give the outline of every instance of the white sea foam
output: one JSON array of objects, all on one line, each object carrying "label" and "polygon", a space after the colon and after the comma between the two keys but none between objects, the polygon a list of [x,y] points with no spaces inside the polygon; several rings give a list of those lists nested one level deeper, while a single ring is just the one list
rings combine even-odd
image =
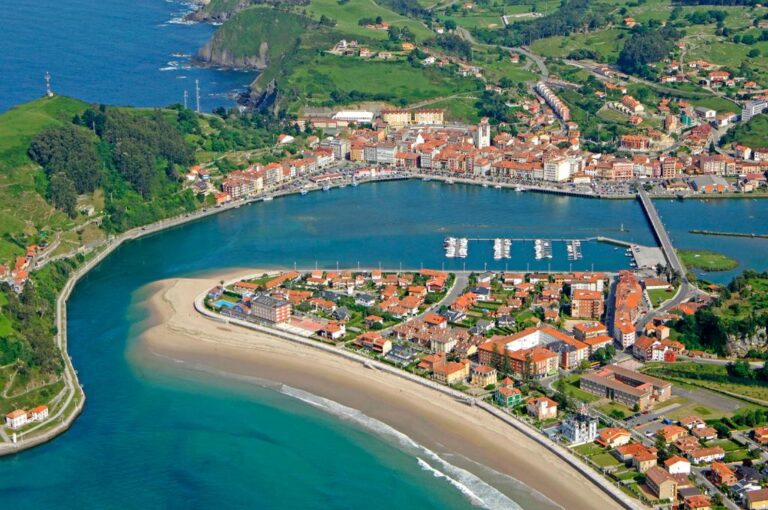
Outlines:
[{"label": "white sea foam", "polygon": [[280,391],[284,394],[297,399],[338,417],[364,427],[380,436],[395,441],[404,451],[415,456],[421,468],[427,470],[437,477],[443,478],[460,492],[475,505],[490,510],[522,510],[521,506],[495,488],[488,484],[472,473],[448,462],[442,458],[436,453],[415,441],[407,435],[380,421],[370,417],[356,409],[348,407],[336,402],[290,386],[283,385]]}]

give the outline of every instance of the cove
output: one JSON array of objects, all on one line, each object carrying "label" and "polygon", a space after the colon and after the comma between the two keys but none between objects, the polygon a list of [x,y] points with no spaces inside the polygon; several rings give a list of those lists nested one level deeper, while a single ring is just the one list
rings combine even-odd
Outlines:
[{"label": "cove", "polygon": [[[433,266],[443,264],[442,240],[446,235],[544,237],[605,235],[650,244],[653,238],[637,202],[594,200],[417,181],[398,181],[287,197],[236,209],[123,245],[90,273],[76,287],[68,304],[70,352],[88,397],[84,413],[68,432],[46,445],[0,460],[0,492],[7,504],[20,508],[60,505],[90,508],[217,507],[292,508],[470,508],[472,503],[446,481],[421,468],[415,458],[376,435],[267,388],[179,370],[155,370],[129,363],[129,351],[152,320],[141,306],[152,281],[231,268],[281,266],[355,266]],[[625,267],[625,256],[608,245],[594,245],[605,253],[585,253],[583,264],[596,263],[605,255],[601,269]],[[491,250],[471,251],[467,265],[493,263]],[[532,250],[512,248],[520,263],[533,258]],[[360,482],[360,473],[377,473],[382,484]],[[504,491],[522,504],[525,492],[509,487]],[[564,252],[551,263],[568,265]]]}]

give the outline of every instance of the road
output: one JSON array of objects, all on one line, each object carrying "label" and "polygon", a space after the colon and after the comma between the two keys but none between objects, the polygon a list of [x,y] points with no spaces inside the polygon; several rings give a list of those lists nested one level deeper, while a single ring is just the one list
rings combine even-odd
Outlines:
[{"label": "road", "polygon": [[543,58],[524,47],[510,47],[477,42],[469,31],[459,26],[456,30],[459,36],[472,44],[472,45],[489,48],[500,48],[510,52],[521,54],[534,63],[539,70],[539,73],[545,82],[549,77],[549,71],[545,63]]}]

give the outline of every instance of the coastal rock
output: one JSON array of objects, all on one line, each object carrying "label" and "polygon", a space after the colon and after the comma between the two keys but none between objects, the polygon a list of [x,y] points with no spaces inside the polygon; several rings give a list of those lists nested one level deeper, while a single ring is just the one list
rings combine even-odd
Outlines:
[{"label": "coastal rock", "polygon": [[255,2],[249,0],[241,0],[234,5],[231,9],[220,9],[216,8],[216,3],[209,0],[195,0],[194,3],[199,7],[184,17],[186,21],[213,23],[222,23],[228,20],[234,15]]},{"label": "coastal rock", "polygon": [[764,328],[751,335],[738,336],[734,335],[728,335],[728,339],[726,347],[728,355],[740,357],[746,356],[751,349],[753,351],[764,352],[768,350],[768,333]]},{"label": "coastal rock", "polygon": [[261,70],[266,68],[269,64],[269,44],[265,41],[261,42],[257,55],[235,56],[231,50],[218,46],[215,37],[209,41],[199,50],[195,56],[195,62],[199,64],[218,67],[242,69],[254,69]]},{"label": "coastal rock", "polygon": [[253,109],[262,110],[276,110],[279,97],[279,92],[276,80],[272,79],[264,88],[257,87],[256,82],[252,83],[250,94],[246,94],[243,102],[245,106]]}]

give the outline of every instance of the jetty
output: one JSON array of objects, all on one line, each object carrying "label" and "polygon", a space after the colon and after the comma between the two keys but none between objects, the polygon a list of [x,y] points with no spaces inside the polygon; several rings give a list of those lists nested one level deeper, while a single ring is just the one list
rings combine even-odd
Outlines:
[{"label": "jetty", "polygon": [[745,233],[737,232],[716,231],[702,230],[698,229],[689,230],[689,233],[702,235],[715,236],[737,237],[752,238],[768,238],[768,234]]}]

